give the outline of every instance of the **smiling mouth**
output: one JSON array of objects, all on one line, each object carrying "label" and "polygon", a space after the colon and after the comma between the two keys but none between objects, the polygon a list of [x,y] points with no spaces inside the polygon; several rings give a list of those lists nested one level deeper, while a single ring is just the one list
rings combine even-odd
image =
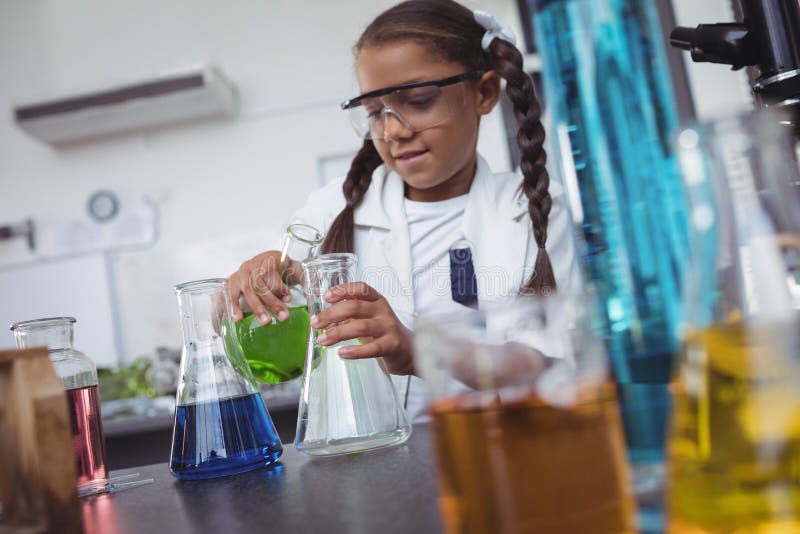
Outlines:
[{"label": "smiling mouth", "polygon": [[404,152],[393,157],[397,160],[408,160],[422,155],[428,152],[428,150],[422,150],[418,151],[412,151]]}]

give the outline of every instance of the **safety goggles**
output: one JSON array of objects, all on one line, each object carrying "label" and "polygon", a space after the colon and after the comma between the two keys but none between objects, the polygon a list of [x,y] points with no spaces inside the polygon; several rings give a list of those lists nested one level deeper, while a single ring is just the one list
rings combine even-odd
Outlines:
[{"label": "safety goggles", "polygon": [[380,89],[366,93],[342,103],[342,109],[348,111],[352,125],[359,136],[364,139],[383,140],[387,139],[387,124],[393,118],[409,131],[417,132],[437,126],[447,121],[464,108],[466,100],[466,90],[460,82],[479,78],[484,71],[476,70],[438,80],[405,84]]}]

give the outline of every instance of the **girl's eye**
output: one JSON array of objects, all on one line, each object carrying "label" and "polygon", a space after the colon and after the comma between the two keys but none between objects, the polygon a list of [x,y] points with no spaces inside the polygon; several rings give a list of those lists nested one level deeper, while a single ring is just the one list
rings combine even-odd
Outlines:
[{"label": "girl's eye", "polygon": [[408,90],[403,96],[402,100],[405,106],[418,110],[423,110],[428,108],[436,102],[441,93],[441,91],[437,88],[425,87]]},{"label": "girl's eye", "polygon": [[417,98],[409,100],[407,103],[408,106],[418,109],[424,109],[430,106],[434,102],[435,98],[429,97],[425,98]]},{"label": "girl's eye", "polygon": [[376,107],[374,108],[365,108],[366,112],[367,112],[367,116],[369,119],[373,119],[379,116],[381,112],[381,108]]}]

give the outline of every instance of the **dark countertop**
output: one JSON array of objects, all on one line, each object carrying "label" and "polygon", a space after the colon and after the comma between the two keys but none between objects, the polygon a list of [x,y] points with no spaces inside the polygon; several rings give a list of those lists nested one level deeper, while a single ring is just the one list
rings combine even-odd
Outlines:
[{"label": "dark countertop", "polygon": [[154,478],[153,484],[95,498],[82,502],[85,534],[180,533],[223,533],[254,532],[387,534],[400,533],[429,534],[443,531],[437,509],[437,491],[433,464],[430,429],[425,425],[415,425],[411,438],[404,444],[370,452],[323,458],[312,458],[297,452],[292,445],[284,445],[284,452],[277,466],[229,477],[199,481],[179,481],[171,475],[166,463],[112,472],[112,476],[139,472],[141,478]]}]

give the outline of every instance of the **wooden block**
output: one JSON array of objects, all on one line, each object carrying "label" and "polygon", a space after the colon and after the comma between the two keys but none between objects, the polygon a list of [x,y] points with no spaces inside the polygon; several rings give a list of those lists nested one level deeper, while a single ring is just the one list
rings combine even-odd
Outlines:
[{"label": "wooden block", "polygon": [[3,522],[0,526],[0,532],[56,532],[69,534],[82,532],[81,516],[76,490],[77,480],[66,397],[63,387],[50,362],[46,347],[14,351],[0,351],[0,458],[0,498],[3,504]]}]

